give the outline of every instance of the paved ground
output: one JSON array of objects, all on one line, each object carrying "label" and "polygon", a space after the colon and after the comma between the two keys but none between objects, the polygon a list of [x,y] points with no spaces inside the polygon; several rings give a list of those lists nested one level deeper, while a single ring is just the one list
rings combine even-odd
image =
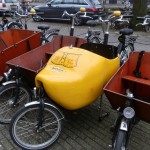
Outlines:
[{"label": "paved ground", "polygon": [[[110,115],[101,122],[98,121],[99,113],[99,100],[98,100],[92,104],[85,108],[74,112],[67,111],[63,111],[65,115],[66,119],[64,123],[64,127],[61,135],[58,141],[50,148],[47,150],[109,150],[108,144],[111,144],[112,132],[109,130],[114,121],[116,114],[114,110],[112,110],[108,100],[104,98],[103,110],[110,112]],[[150,150],[150,124],[140,121],[134,128],[132,133],[130,139],[128,150]],[[20,150],[12,141],[10,138],[8,128],[9,130],[9,125],[0,125],[0,150]],[[150,34],[143,32],[136,32],[133,34],[139,36],[135,44],[135,50],[143,50],[150,51]],[[41,24],[49,24],[51,28],[60,28],[60,34],[69,34],[70,25],[65,23],[57,22],[45,22]],[[118,35],[118,31],[110,31],[109,43],[117,45],[118,43],[117,39]],[[75,36],[79,35],[82,37],[84,37],[87,30],[87,26],[75,27]],[[38,24],[34,22],[30,21],[29,24],[29,29],[35,30]],[[100,27],[95,27],[96,30]]]}]

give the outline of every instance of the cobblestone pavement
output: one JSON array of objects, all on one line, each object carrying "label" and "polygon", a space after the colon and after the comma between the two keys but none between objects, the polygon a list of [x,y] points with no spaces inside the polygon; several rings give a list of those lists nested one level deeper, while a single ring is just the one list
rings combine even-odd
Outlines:
[{"label": "cobblestone pavement", "polygon": [[[82,109],[75,112],[72,112],[64,110],[63,111],[65,115],[64,127],[61,135],[57,142],[51,147],[47,150],[108,150],[110,149],[108,145],[111,144],[112,132],[109,130],[114,121],[116,115],[115,111],[111,109],[108,99],[104,95],[103,111],[111,112],[110,115],[100,122],[98,121],[99,115],[99,100],[88,106]],[[145,122],[141,121],[133,128],[129,142],[128,150],[150,150],[150,124]],[[0,150],[21,150],[11,141],[9,134],[9,125],[0,125]],[[134,35],[138,36],[137,40],[135,44],[135,49],[141,51],[139,50],[143,50],[150,51],[150,34],[142,32],[135,32]],[[69,34],[69,30],[70,26],[66,23],[50,22],[49,21],[41,24],[49,24],[51,28],[60,28],[60,34]],[[75,35],[80,35],[80,37],[84,37],[87,30],[87,26],[75,27]],[[118,31],[110,31],[109,43],[117,45]],[[30,21],[28,25],[29,29],[35,30],[38,24],[34,22]],[[100,27],[95,27],[96,30]]]}]

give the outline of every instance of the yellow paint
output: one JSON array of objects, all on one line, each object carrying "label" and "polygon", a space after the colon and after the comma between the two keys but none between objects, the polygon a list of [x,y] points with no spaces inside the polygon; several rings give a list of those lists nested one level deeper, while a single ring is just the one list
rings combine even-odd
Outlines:
[{"label": "yellow paint", "polygon": [[75,110],[83,107],[88,105],[93,102],[102,94],[103,88],[104,86],[116,71],[119,67],[120,61],[119,57],[118,57],[114,59],[107,59],[103,57],[83,49],[79,48],[76,48],[64,47],[59,50],[55,52],[48,62],[46,66],[42,71],[38,73],[35,80],[36,82],[36,86],[39,87],[41,82],[42,83],[47,94],[50,97],[57,103],[66,109],[73,110]]},{"label": "yellow paint", "polygon": [[115,17],[119,17],[121,15],[121,11],[114,11],[113,14]]}]

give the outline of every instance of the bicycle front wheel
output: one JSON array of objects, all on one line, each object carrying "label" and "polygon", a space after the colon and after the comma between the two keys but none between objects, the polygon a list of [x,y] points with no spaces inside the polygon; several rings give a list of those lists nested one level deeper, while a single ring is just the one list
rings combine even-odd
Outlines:
[{"label": "bicycle front wheel", "polygon": [[53,144],[58,138],[61,132],[62,126],[62,119],[60,115],[56,109],[48,105],[44,104],[44,107],[42,121],[42,127],[41,125],[38,129],[38,125],[39,121],[38,120],[40,112],[40,104],[35,104],[25,107],[24,107],[19,111],[16,114],[13,118],[10,125],[10,134],[13,141],[20,147],[24,149],[31,150],[39,150],[44,149],[49,146]]},{"label": "bicycle front wheel", "polygon": [[126,144],[127,142],[126,137],[127,139],[127,135],[126,131],[123,131],[119,129],[116,137],[114,142],[114,146],[113,150],[125,150],[126,148]]},{"label": "bicycle front wheel", "polygon": [[16,104],[14,104],[14,102],[16,95],[16,85],[14,84],[7,84],[9,85],[1,86],[0,87],[0,123],[5,124],[6,124],[10,123],[11,119],[17,110],[20,109],[23,105],[31,100],[31,96],[29,92],[25,86],[24,85],[20,85],[19,90],[18,96]]}]

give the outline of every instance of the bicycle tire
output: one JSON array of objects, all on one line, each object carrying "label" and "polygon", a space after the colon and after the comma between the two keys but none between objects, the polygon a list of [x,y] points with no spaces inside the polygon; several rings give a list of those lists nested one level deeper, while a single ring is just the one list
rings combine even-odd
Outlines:
[{"label": "bicycle tire", "polygon": [[11,139],[13,140],[16,145],[24,149],[31,150],[39,150],[44,149],[50,146],[59,138],[62,128],[62,121],[63,121],[57,109],[49,105],[44,104],[44,113],[43,111],[44,118],[41,119],[44,120],[43,125],[40,129],[37,129],[37,117],[39,116],[40,104],[33,104],[25,107],[24,107],[17,112],[12,119],[9,130],[10,132]]},{"label": "bicycle tire", "polygon": [[52,33],[45,33],[44,37],[41,42],[41,45],[43,45],[49,42],[52,42],[55,36],[58,35],[58,32],[54,32]]},{"label": "bicycle tire", "polygon": [[126,145],[127,141],[126,142],[127,135],[126,131],[125,131],[118,129],[117,135],[114,141],[114,146],[113,150],[125,150],[126,149]]},{"label": "bicycle tire", "polygon": [[145,27],[145,31],[148,32],[150,32],[150,25],[146,25]]},{"label": "bicycle tire", "polygon": [[29,101],[31,101],[31,95],[26,86],[22,84],[20,85],[19,86],[20,91],[19,92],[19,100],[15,106],[13,105],[13,101],[15,97],[15,92],[14,92],[16,88],[16,84],[15,83],[11,83],[9,84],[8,84],[4,86],[0,86],[0,123],[3,124],[9,124],[11,120],[11,119],[17,110],[21,108],[23,105]]},{"label": "bicycle tire", "polygon": [[21,24],[16,22],[12,22],[8,24],[7,29],[22,29],[23,28]]},{"label": "bicycle tire", "polygon": [[49,42],[53,41],[54,37],[59,34],[57,33],[52,33],[45,35],[46,38],[48,42]]},{"label": "bicycle tire", "polygon": [[98,44],[102,43],[102,39],[99,39],[101,38],[94,36],[96,37],[92,37],[89,39],[89,43],[100,43]]}]

